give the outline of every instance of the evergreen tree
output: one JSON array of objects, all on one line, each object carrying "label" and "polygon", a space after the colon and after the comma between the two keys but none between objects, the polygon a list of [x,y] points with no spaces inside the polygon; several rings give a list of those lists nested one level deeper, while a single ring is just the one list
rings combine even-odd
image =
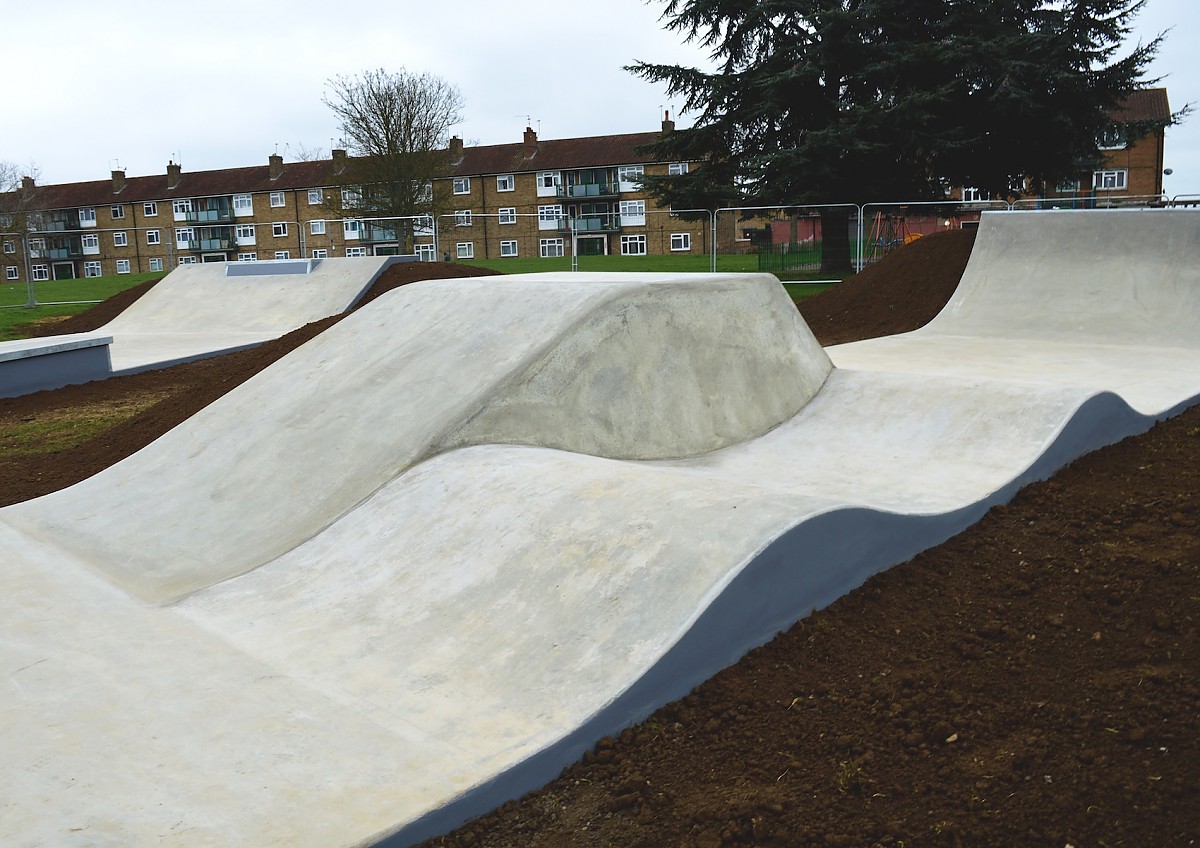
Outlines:
[{"label": "evergreen tree", "polygon": [[[663,17],[667,28],[711,50],[715,71],[641,62],[626,69],[683,97],[683,109],[698,116],[692,128],[663,135],[651,148],[664,160],[703,159],[705,166],[679,176],[645,178],[646,188],[663,202],[681,208],[941,199],[945,183],[974,186],[1004,195],[1019,177],[1036,191],[1078,174],[1096,158],[1095,135],[1108,124],[1106,115],[1138,85],[1162,37],[1117,55],[1144,0],[668,0]],[[846,215],[825,214],[826,267],[849,267]],[[829,249],[844,240],[846,249]]]}]

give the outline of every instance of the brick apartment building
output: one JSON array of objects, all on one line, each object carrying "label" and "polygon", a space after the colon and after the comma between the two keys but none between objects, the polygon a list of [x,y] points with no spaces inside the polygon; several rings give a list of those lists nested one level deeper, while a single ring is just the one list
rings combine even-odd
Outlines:
[{"label": "brick apartment building", "polygon": [[[425,260],[568,256],[573,254],[708,254],[709,229],[705,221],[688,222],[657,206],[638,184],[644,174],[683,173],[690,163],[656,162],[638,149],[658,136],[655,132],[543,141],[528,127],[520,143],[468,147],[455,137],[448,148],[450,171],[431,188],[450,211],[414,222],[350,217],[336,211],[354,206],[356,189],[345,185],[346,151],[334,150],[330,159],[288,163],[275,153],[264,165],[189,173],[172,161],[161,175],[130,177],[117,169],[108,180],[41,186],[28,179],[7,200],[28,210],[29,234],[3,234],[3,263],[6,281],[43,280],[171,270],[174,265],[201,262],[389,254],[413,251]],[[673,132],[674,124],[664,119],[661,132]]]}]

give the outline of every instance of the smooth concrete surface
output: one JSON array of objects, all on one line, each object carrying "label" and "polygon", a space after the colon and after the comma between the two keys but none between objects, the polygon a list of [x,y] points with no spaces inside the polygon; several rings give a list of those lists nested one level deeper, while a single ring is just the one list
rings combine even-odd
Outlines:
[{"label": "smooth concrete surface", "polygon": [[105,378],[111,370],[109,349],[113,337],[94,333],[40,340],[36,339],[0,342],[0,397],[14,397],[37,391],[56,388],[75,382]]},{"label": "smooth concrete surface", "polygon": [[[64,335],[3,343],[11,351],[43,349],[46,345],[71,346],[98,336],[110,337],[109,369],[98,373],[91,363],[64,360],[63,367],[39,382],[8,385],[9,371],[0,370],[0,396],[9,396],[117,375],[135,373],[253,347],[310,323],[351,308],[389,265],[408,258],[380,256],[306,260],[267,260],[251,263],[202,263],[177,267],[116,318],[93,333]],[[244,266],[254,265],[253,274],[246,274]],[[78,366],[77,373],[66,368]]]},{"label": "smooth concrete surface", "polygon": [[[890,360],[888,369],[835,368],[779,303],[777,283],[751,278],[540,275],[491,284],[488,311],[468,321],[461,304],[479,304],[478,280],[422,282],[379,299],[138,454],[67,491],[0,510],[0,658],[9,680],[0,708],[2,818],[19,845],[405,845],[443,831],[547,780],[603,736],[636,721],[870,575],[958,532],[1023,484],[1200,398],[1200,371],[1173,371],[1177,348],[1126,340],[1158,387],[1134,409],[1117,386],[1075,385],[1076,369],[1033,382],[977,355],[982,373],[936,374]],[[1086,291],[1074,306],[1083,342],[1062,331],[1052,340],[1087,361]],[[1074,212],[1080,236],[1121,225],[1121,219]],[[979,237],[982,248],[1020,222],[986,216]],[[1052,263],[1035,271],[1047,282],[1064,270]],[[1195,263],[1190,247],[1173,261]]]}]

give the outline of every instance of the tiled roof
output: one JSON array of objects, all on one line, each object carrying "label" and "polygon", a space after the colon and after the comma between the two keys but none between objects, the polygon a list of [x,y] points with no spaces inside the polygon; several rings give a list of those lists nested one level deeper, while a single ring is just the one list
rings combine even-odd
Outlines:
[{"label": "tiled roof", "polygon": [[655,162],[652,157],[638,151],[639,147],[653,141],[660,135],[656,132],[640,133],[567,139],[539,140],[528,146],[522,143],[470,147],[464,149],[462,160],[453,167],[453,174],[458,176],[499,174],[640,164]]},{"label": "tiled roof", "polygon": [[1166,88],[1146,88],[1133,91],[1121,106],[1111,114],[1116,122],[1160,122],[1165,124],[1170,121],[1171,115]]}]

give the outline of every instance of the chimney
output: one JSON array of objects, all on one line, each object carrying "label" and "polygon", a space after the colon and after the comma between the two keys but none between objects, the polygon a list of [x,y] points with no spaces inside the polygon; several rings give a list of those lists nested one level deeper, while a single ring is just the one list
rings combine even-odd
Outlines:
[{"label": "chimney", "polygon": [[112,194],[119,194],[127,185],[125,170],[114,170],[111,172],[112,184]]},{"label": "chimney", "polygon": [[464,147],[463,140],[457,136],[451,136],[449,143],[449,151],[450,157],[453,162],[461,161],[464,155]]},{"label": "chimney", "polygon": [[35,181],[33,177],[27,176],[22,176],[22,190],[30,190],[36,187]]},{"label": "chimney", "polygon": [[333,149],[331,152],[333,170],[334,174],[340,174],[344,172],[346,168],[346,151],[343,149]]},{"label": "chimney", "polygon": [[674,131],[675,127],[675,123],[669,119],[669,110],[664,110],[664,117],[662,123],[662,132],[666,133]]},{"label": "chimney", "polygon": [[175,189],[181,182],[181,165],[177,164],[170,160],[167,167],[167,189]]},{"label": "chimney", "polygon": [[532,128],[527,126],[524,131],[523,143],[524,147],[524,158],[531,158],[537,151],[538,145],[537,134]]},{"label": "chimney", "polygon": [[269,156],[269,176],[271,180],[276,180],[282,175],[283,169],[283,160],[282,156],[276,153]]}]

